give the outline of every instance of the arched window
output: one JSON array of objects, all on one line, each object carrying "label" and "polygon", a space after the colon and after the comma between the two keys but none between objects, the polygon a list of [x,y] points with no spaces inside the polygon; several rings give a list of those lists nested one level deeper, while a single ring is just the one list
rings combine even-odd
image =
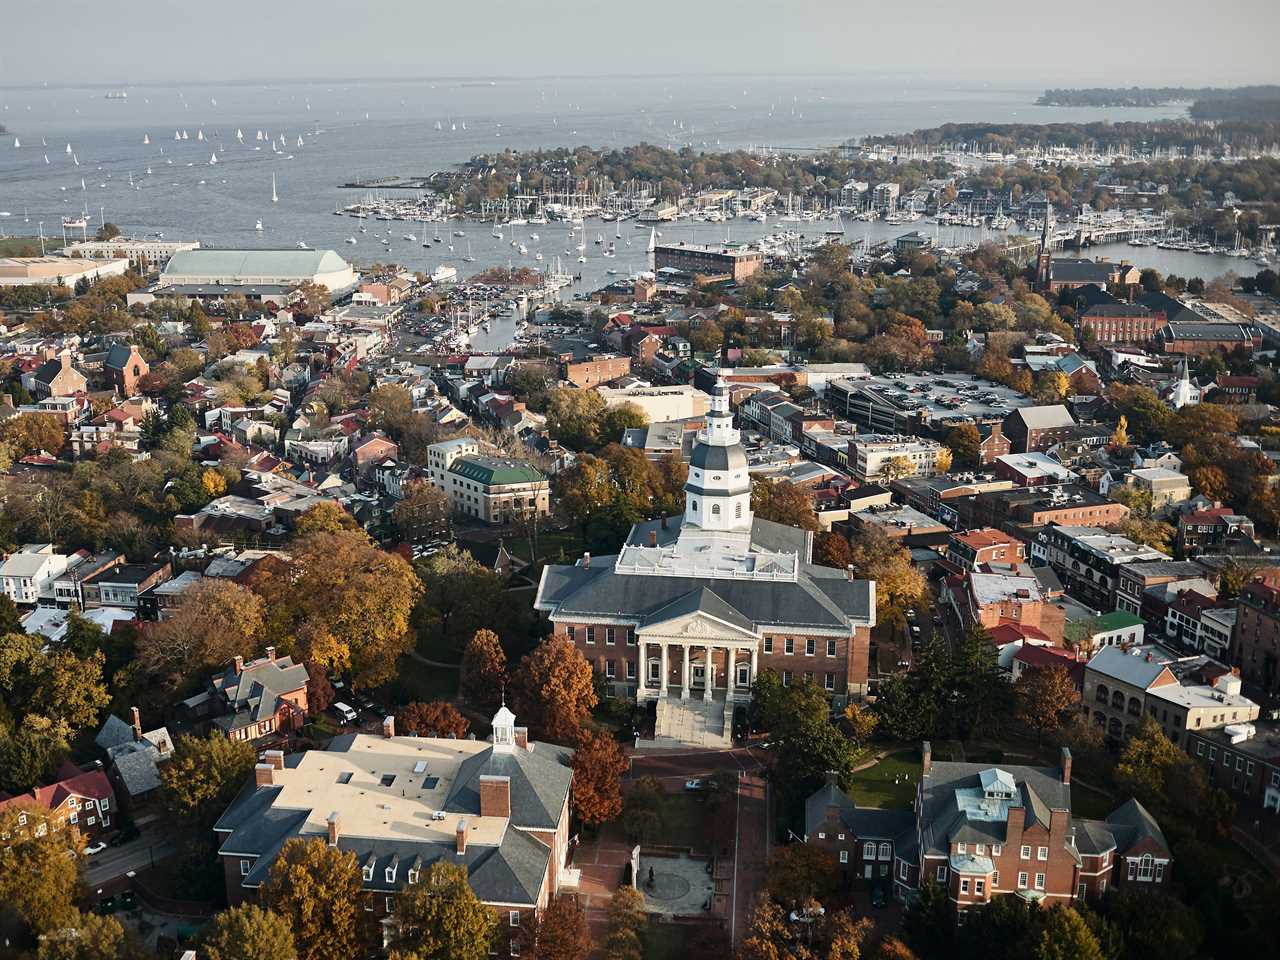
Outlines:
[{"label": "arched window", "polygon": [[1131,697],[1128,702],[1127,712],[1131,715],[1136,716],[1141,716],[1141,703],[1137,698]]},{"label": "arched window", "polygon": [[1139,863],[1138,872],[1138,879],[1144,881],[1150,881],[1154,871],[1154,863],[1151,854],[1144,854]]},{"label": "arched window", "polygon": [[696,500],[693,501],[691,501],[691,508],[694,512],[698,509],[698,505]]},{"label": "arched window", "polygon": [[1106,717],[1101,711],[1095,711],[1093,717],[1095,725],[1105,729],[1106,723]]},{"label": "arched window", "polygon": [[1112,699],[1111,706],[1117,709],[1124,709],[1126,700],[1124,693],[1121,691],[1115,691],[1112,695]]},{"label": "arched window", "polygon": [[717,516],[721,513],[719,504],[713,504],[711,512],[713,516]]},{"label": "arched window", "polygon": [[1109,689],[1104,684],[1099,684],[1096,689],[1096,698],[1097,702],[1105,704],[1107,703],[1109,696]]}]

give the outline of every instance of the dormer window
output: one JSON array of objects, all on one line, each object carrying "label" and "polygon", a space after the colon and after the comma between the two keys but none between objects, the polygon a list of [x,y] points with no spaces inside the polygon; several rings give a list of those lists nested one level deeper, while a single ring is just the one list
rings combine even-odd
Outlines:
[{"label": "dormer window", "polygon": [[362,873],[364,881],[372,881],[374,868],[372,863],[365,865],[362,869]]},{"label": "dormer window", "polygon": [[394,883],[396,878],[397,868],[393,866],[386,868],[384,872],[386,883]]},{"label": "dormer window", "polygon": [[419,870],[415,868],[408,871],[408,882],[411,886],[417,883],[419,878]]}]

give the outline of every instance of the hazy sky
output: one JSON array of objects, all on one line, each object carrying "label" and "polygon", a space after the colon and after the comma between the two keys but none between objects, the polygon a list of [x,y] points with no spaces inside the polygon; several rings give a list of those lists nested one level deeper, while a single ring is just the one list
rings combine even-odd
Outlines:
[{"label": "hazy sky", "polygon": [[214,0],[202,4],[165,0],[140,7],[104,5],[98,0],[7,0],[6,40],[0,48],[0,86],[49,81],[122,84],[165,81],[601,74],[887,72],[957,78],[1031,87],[1130,83],[1217,85],[1280,81],[1275,39],[1280,33],[1280,0],[1074,0],[1068,3],[985,0],[875,0],[460,0]]}]

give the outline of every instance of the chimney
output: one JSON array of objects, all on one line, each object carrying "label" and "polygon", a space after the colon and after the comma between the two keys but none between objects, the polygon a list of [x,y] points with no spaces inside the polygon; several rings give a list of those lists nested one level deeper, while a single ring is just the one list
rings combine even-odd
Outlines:
[{"label": "chimney", "polygon": [[382,734],[384,738],[391,738],[395,736],[395,717],[390,715],[385,717],[382,723]]},{"label": "chimney", "polygon": [[532,750],[528,737],[528,728],[524,726],[517,726],[513,728],[513,737],[516,747],[527,750]]},{"label": "chimney", "polygon": [[830,786],[839,786],[839,776],[838,771],[830,770],[826,772],[825,779],[826,784]]},{"label": "chimney", "polygon": [[650,530],[648,540],[649,538],[649,547],[657,547],[657,530]]},{"label": "chimney", "polygon": [[273,645],[266,647],[266,659],[271,662],[275,662],[276,658],[276,649]]},{"label": "chimney", "polygon": [[1071,781],[1072,761],[1072,756],[1068,747],[1062,746],[1060,752],[1060,764],[1062,772],[1062,784],[1069,785]]},{"label": "chimney", "polygon": [[468,826],[465,818],[458,820],[456,835],[456,853],[460,856],[464,855],[466,851]]},{"label": "chimney", "polygon": [[589,552],[584,552],[583,556],[582,565],[584,569],[589,569],[590,567],[591,556]]},{"label": "chimney", "polygon": [[479,779],[480,809],[480,817],[492,817],[509,818],[511,813],[510,794],[510,778],[506,776],[482,775]]},{"label": "chimney", "polygon": [[284,752],[281,750],[265,750],[263,763],[270,765],[275,770],[284,770]]},{"label": "chimney", "polygon": [[136,706],[131,708],[131,721],[133,733],[133,737],[135,741],[142,741],[143,735],[139,709]]},{"label": "chimney", "polygon": [[340,820],[339,813],[335,810],[327,817],[327,841],[329,846],[337,846],[340,830]]},{"label": "chimney", "polygon": [[931,769],[931,741],[923,741],[922,746],[922,776],[929,776]]},{"label": "chimney", "polygon": [[244,661],[242,656],[236,656],[234,659],[234,670],[237,676],[243,672]]},{"label": "chimney", "polygon": [[269,763],[260,763],[255,765],[255,786],[260,787],[274,785],[274,777],[275,767]]},{"label": "chimney", "polygon": [[854,580],[854,573],[855,569],[853,565],[849,564],[846,569],[847,580],[851,582]]}]

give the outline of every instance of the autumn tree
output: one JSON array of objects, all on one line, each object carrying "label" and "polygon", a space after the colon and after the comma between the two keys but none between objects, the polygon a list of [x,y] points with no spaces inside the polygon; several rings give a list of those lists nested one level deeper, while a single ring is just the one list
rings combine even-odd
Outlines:
[{"label": "autumn tree", "polygon": [[872,960],[918,960],[917,956],[902,940],[895,936],[887,936],[878,943],[871,954]]},{"label": "autumn tree", "polygon": [[465,738],[470,722],[455,708],[446,701],[431,701],[429,702],[412,702],[400,708],[396,713],[396,731],[400,735]]},{"label": "autumn tree", "polygon": [[594,687],[592,666],[568,638],[558,635],[543,641],[521,661],[512,678],[512,699],[517,715],[549,741],[561,743],[573,743],[599,700]]},{"label": "autumn tree", "polygon": [[292,288],[290,292],[290,306],[299,313],[313,319],[320,316],[330,305],[332,301],[329,291],[326,287],[313,281],[303,281]]},{"label": "autumn tree", "polygon": [[1230,495],[1230,489],[1226,475],[1220,466],[1207,465],[1196,468],[1190,472],[1190,479],[1193,485],[1201,495],[1215,502],[1222,502],[1228,499]]},{"label": "autumn tree", "polygon": [[364,912],[361,875],[355,853],[326,845],[325,840],[293,838],[285,842],[268,875],[263,898],[269,910],[281,918],[292,932],[296,948],[295,960],[344,960],[364,954],[370,944]]},{"label": "autumn tree", "polygon": [[1130,445],[1127,416],[1121,415],[1118,420],[1116,428],[1111,439],[1111,446],[1117,450],[1121,450],[1126,448]]},{"label": "autumn tree", "polygon": [[912,476],[916,471],[915,465],[909,457],[903,456],[895,456],[884,459],[880,468],[880,476],[890,482]]},{"label": "autumn tree", "polygon": [[61,421],[50,413],[23,413],[10,418],[0,428],[0,438],[10,449],[15,457],[21,457],[42,452],[57,455],[64,443],[64,429]]},{"label": "autumn tree", "polygon": [[368,424],[372,429],[384,431],[395,438],[413,413],[412,397],[404,387],[393,383],[388,383],[373,388],[367,397]]},{"label": "autumn tree", "polygon": [[73,901],[80,879],[82,859],[76,853],[81,840],[77,829],[54,829],[43,810],[12,805],[0,812],[0,835],[9,838],[0,849],[0,901],[36,933],[51,931],[66,924],[76,913]]},{"label": "autumn tree", "polygon": [[507,658],[497,634],[489,630],[482,629],[475,632],[465,649],[461,665],[460,690],[464,698],[474,706],[491,714],[497,711],[508,682]]},{"label": "autumn tree", "polygon": [[337,502],[327,500],[317,504],[298,517],[294,527],[295,536],[304,537],[311,534],[322,533],[336,534],[346,532],[359,531],[360,527],[353,516]]},{"label": "autumn tree", "polygon": [[77,911],[62,928],[43,934],[35,954],[35,960],[142,960],[148,955],[131,930],[127,931],[115,917]]},{"label": "autumn tree", "polygon": [[1076,709],[1080,697],[1067,667],[1057,665],[1026,670],[1014,685],[1018,701],[1017,718],[1036,733],[1038,743],[1044,735],[1054,735]]},{"label": "autumn tree", "polygon": [[[396,898],[397,933],[394,939],[392,956],[412,960],[486,960],[497,935],[497,917],[494,910],[477,898],[470,885],[465,867],[440,858],[423,872],[418,883],[404,886]],[[300,956],[298,960],[330,960],[326,958]],[[355,858],[351,857],[351,870],[355,872]]]},{"label": "autumn tree", "polygon": [[770,521],[807,530],[817,530],[818,523],[811,498],[803,489],[787,481],[773,481],[761,478],[754,478],[751,485],[751,508],[756,518]]},{"label": "autumn tree", "polygon": [[953,454],[950,448],[944,446],[937,452],[935,463],[935,469],[940,473],[947,473],[951,469],[953,461]]},{"label": "autumn tree", "polygon": [[1177,531],[1168,523],[1131,514],[1111,528],[1112,531],[1137,543],[1150,547],[1167,555],[1172,555],[1171,543]]},{"label": "autumn tree", "polygon": [[1039,939],[1032,954],[1033,960],[1104,960],[1105,956],[1096,937],[1077,911],[1068,904],[1049,909],[1044,919]]},{"label": "autumn tree", "polygon": [[252,903],[243,903],[219,912],[200,935],[198,955],[202,960],[282,960],[298,955],[293,933],[285,918],[271,910]]},{"label": "autumn tree", "polygon": [[[550,391],[546,412],[548,432],[567,447],[574,450],[585,451],[594,449],[602,439],[601,429],[606,410],[605,401],[596,390],[565,387]],[[618,438],[606,437],[605,443]]]},{"label": "autumn tree", "polygon": [[604,734],[584,729],[578,740],[572,759],[574,808],[582,822],[591,825],[600,824],[618,817],[623,808],[621,780],[629,767],[628,758],[616,740]]},{"label": "autumn tree", "polygon": [[336,692],[323,665],[307,662],[306,667],[308,676],[307,687],[307,707],[309,715],[313,717],[324,714],[336,699]]},{"label": "autumn tree", "polygon": [[184,593],[178,606],[168,613],[165,619],[147,626],[142,632],[138,652],[139,661],[148,672],[175,685],[195,673],[228,666],[236,655],[251,659],[258,651],[264,624],[264,602],[262,597],[229,578],[203,578]]},{"label": "autumn tree", "polygon": [[825,901],[834,893],[839,883],[839,865],[832,853],[818,846],[804,843],[794,843],[780,848],[770,857],[766,872],[768,888],[771,895],[781,901],[794,907],[811,900]]},{"label": "autumn tree", "polygon": [[408,621],[423,587],[410,565],[400,556],[380,550],[361,532],[313,533],[294,543],[288,560],[276,558],[259,566],[250,585],[268,604],[267,628],[281,646],[301,659],[339,671],[350,671],[355,686],[373,687],[393,677],[398,658],[413,645]]},{"label": "autumn tree", "polygon": [[943,441],[953,456],[953,461],[959,469],[975,469],[980,465],[981,451],[981,436],[976,425],[968,422],[951,429]]},{"label": "autumn tree", "polygon": [[534,960],[585,960],[592,949],[592,945],[585,912],[572,897],[558,897],[553,899],[543,911],[531,915],[521,932],[521,937],[531,948],[530,953]]},{"label": "autumn tree", "polygon": [[624,884],[612,894],[607,911],[607,928],[604,950],[605,960],[643,960],[648,926],[644,897],[636,888]]},{"label": "autumn tree", "polygon": [[822,938],[826,944],[826,960],[858,960],[862,957],[864,941],[874,925],[871,919],[866,917],[858,918],[851,909],[830,912],[826,917],[823,926]]},{"label": "autumn tree", "polygon": [[879,526],[868,524],[860,527],[852,537],[849,563],[853,566],[855,576],[876,581],[877,614],[880,619],[901,624],[905,621],[906,610],[916,604],[924,602],[928,595],[927,583],[919,568],[912,564],[910,554],[902,545],[890,538]]},{"label": "autumn tree", "polygon": [[165,805],[176,815],[198,826],[208,828],[221,815],[243,786],[256,764],[256,750],[251,742],[230,739],[218,730],[205,737],[181,736],[176,739],[173,755],[160,770]]},{"label": "autumn tree", "polygon": [[[737,955],[738,960],[785,960],[798,955],[793,952],[793,928],[787,923],[786,913],[780,905],[767,897],[761,897],[751,913],[745,936],[739,947]],[[806,949],[805,954],[799,954],[797,960],[813,957]]]},{"label": "autumn tree", "polygon": [[1221,791],[1210,787],[1204,770],[1188,755],[1171,742],[1153,718],[1144,716],[1124,747],[1114,772],[1114,778],[1121,796],[1133,797],[1167,826],[1195,826],[1197,830],[1208,828],[1220,835],[1227,835],[1234,810],[1229,797]]},{"label": "autumn tree", "polygon": [[879,716],[869,708],[851,702],[846,705],[842,714],[842,722],[851,740],[857,744],[867,744],[879,725]]}]

